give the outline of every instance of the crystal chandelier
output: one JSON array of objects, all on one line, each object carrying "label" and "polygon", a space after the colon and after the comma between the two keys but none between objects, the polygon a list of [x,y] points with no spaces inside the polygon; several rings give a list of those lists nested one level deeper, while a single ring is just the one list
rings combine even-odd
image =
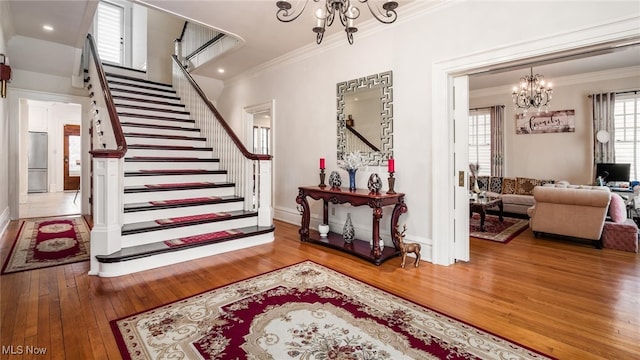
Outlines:
[{"label": "crystal chandelier", "polygon": [[[355,6],[351,6],[352,0],[312,0],[322,5],[315,11],[316,24],[311,30],[316,33],[316,41],[318,45],[322,42],[324,33],[327,27],[332,25],[337,14],[345,30],[349,44],[353,44],[353,33],[357,32],[358,28],[354,26],[354,20],[360,16],[360,10]],[[377,4],[371,5],[375,0],[356,0],[361,3],[366,3],[372,15],[379,21],[383,23],[388,24],[395,22],[397,15],[395,10],[399,4],[395,1],[385,1],[380,8]],[[292,7],[290,1],[283,0],[276,3],[278,10],[276,15],[277,19],[283,22],[290,22],[295,20],[301,15],[308,4],[309,0],[305,0],[304,5],[297,11],[291,11]]]},{"label": "crystal chandelier", "polygon": [[539,114],[544,108],[544,112],[548,111],[549,104],[552,96],[552,83],[545,83],[543,76],[538,74],[533,75],[533,70],[531,67],[531,74],[525,76],[520,79],[520,85],[513,88],[512,96],[516,112],[521,112],[524,114],[528,113],[529,108],[536,108]]}]

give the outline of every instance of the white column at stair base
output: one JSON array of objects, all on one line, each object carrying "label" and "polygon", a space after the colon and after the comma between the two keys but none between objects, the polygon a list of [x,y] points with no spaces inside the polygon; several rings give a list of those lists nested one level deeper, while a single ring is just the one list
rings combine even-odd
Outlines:
[{"label": "white column at stair base", "polygon": [[272,190],[272,173],[271,169],[272,163],[271,161],[259,161],[259,189],[258,226],[272,226],[273,224]]},{"label": "white column at stair base", "polygon": [[108,263],[100,263],[100,270],[98,275],[101,277],[112,277],[125,275],[169,265],[176,264],[182,262],[233,251],[273,242],[274,238],[274,232],[271,232],[250,237],[217,243],[175,251],[171,251],[150,256],[120,262]]},{"label": "white column at stair base", "polygon": [[121,230],[123,219],[123,160],[116,158],[93,158],[93,219],[94,225],[91,232],[90,261],[90,268],[89,275],[99,275],[99,264],[95,255],[107,255],[121,250],[122,246]]}]

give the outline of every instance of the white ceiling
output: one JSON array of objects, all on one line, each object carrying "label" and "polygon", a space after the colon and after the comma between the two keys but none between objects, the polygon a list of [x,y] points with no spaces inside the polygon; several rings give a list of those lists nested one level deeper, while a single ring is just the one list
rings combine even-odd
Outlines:
[{"label": "white ceiling", "polygon": [[[211,65],[210,69],[198,73],[224,80],[230,78],[244,71],[302,47],[329,46],[332,40],[346,41],[344,33],[339,24],[334,24],[325,35],[325,41],[320,45],[315,45],[315,34],[310,30],[314,23],[313,10],[318,6],[312,1],[300,18],[290,23],[282,23],[276,19],[276,0],[145,0],[136,2],[161,9],[194,21],[211,26],[242,39],[242,46],[220,57]],[[81,47],[92,20],[92,16],[97,6],[97,0],[36,1],[28,0],[0,0],[3,31],[9,37],[8,48],[12,67],[21,69],[69,77],[72,73],[75,49]],[[586,72],[592,72],[621,67],[640,65],[640,45],[632,48],[604,55],[592,56],[582,59],[558,62],[550,61],[544,65],[534,65],[534,73],[540,73],[549,79]],[[507,69],[494,69],[488,73],[475,75],[470,78],[470,89],[516,84],[519,78],[528,73],[531,64],[520,63]],[[437,5],[440,1],[399,0],[400,5],[397,10],[399,18],[413,11]],[[368,26],[393,26],[380,24],[372,19],[364,4],[360,4],[361,17],[357,22],[364,30]],[[41,29],[44,24],[51,24],[56,29],[49,34]],[[222,76],[217,71],[218,66],[226,69]],[[358,42],[358,32],[354,40]]]}]

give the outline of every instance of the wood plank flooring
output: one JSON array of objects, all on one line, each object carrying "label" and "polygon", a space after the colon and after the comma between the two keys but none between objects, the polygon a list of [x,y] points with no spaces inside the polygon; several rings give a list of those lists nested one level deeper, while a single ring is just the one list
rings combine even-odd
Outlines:
[{"label": "wood plank flooring", "polygon": [[[418,268],[400,269],[400,258],[390,260],[378,267],[349,255],[299,241],[296,225],[277,222],[274,243],[116,278],[101,278],[87,275],[89,264],[85,262],[1,276],[0,341],[3,359],[119,359],[120,355],[109,325],[109,321],[199,293],[223,285],[308,259],[332,268],[373,285],[549,355],[562,359],[640,359],[640,255],[548,239],[535,239],[529,229],[507,245],[471,238],[471,261],[446,267],[422,262]],[[1,259],[4,264],[20,223],[12,222],[1,240]],[[27,345],[46,350],[46,355],[7,355],[10,350],[26,352]]]}]

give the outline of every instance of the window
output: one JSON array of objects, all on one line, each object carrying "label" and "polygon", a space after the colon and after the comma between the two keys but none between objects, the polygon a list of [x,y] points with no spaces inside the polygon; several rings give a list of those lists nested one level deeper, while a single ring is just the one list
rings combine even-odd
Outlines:
[{"label": "window", "polygon": [[617,94],[615,101],[614,121],[615,125],[614,145],[615,157],[616,163],[631,163],[630,176],[631,180],[635,180],[640,179],[640,148],[639,144],[640,138],[640,94],[635,93],[633,94]]},{"label": "window", "polygon": [[96,40],[99,54],[102,61],[113,63],[119,65],[124,65],[124,56],[123,52],[124,36],[124,8],[112,3],[101,1],[98,5],[96,20]]},{"label": "window", "polygon": [[469,163],[479,164],[480,168],[478,172],[478,176],[489,176],[491,172],[491,117],[489,107],[484,109],[472,110],[469,111]]},{"label": "window", "polygon": [[269,135],[270,129],[265,127],[260,127],[254,126],[253,131],[253,152],[257,154],[269,154]]}]

